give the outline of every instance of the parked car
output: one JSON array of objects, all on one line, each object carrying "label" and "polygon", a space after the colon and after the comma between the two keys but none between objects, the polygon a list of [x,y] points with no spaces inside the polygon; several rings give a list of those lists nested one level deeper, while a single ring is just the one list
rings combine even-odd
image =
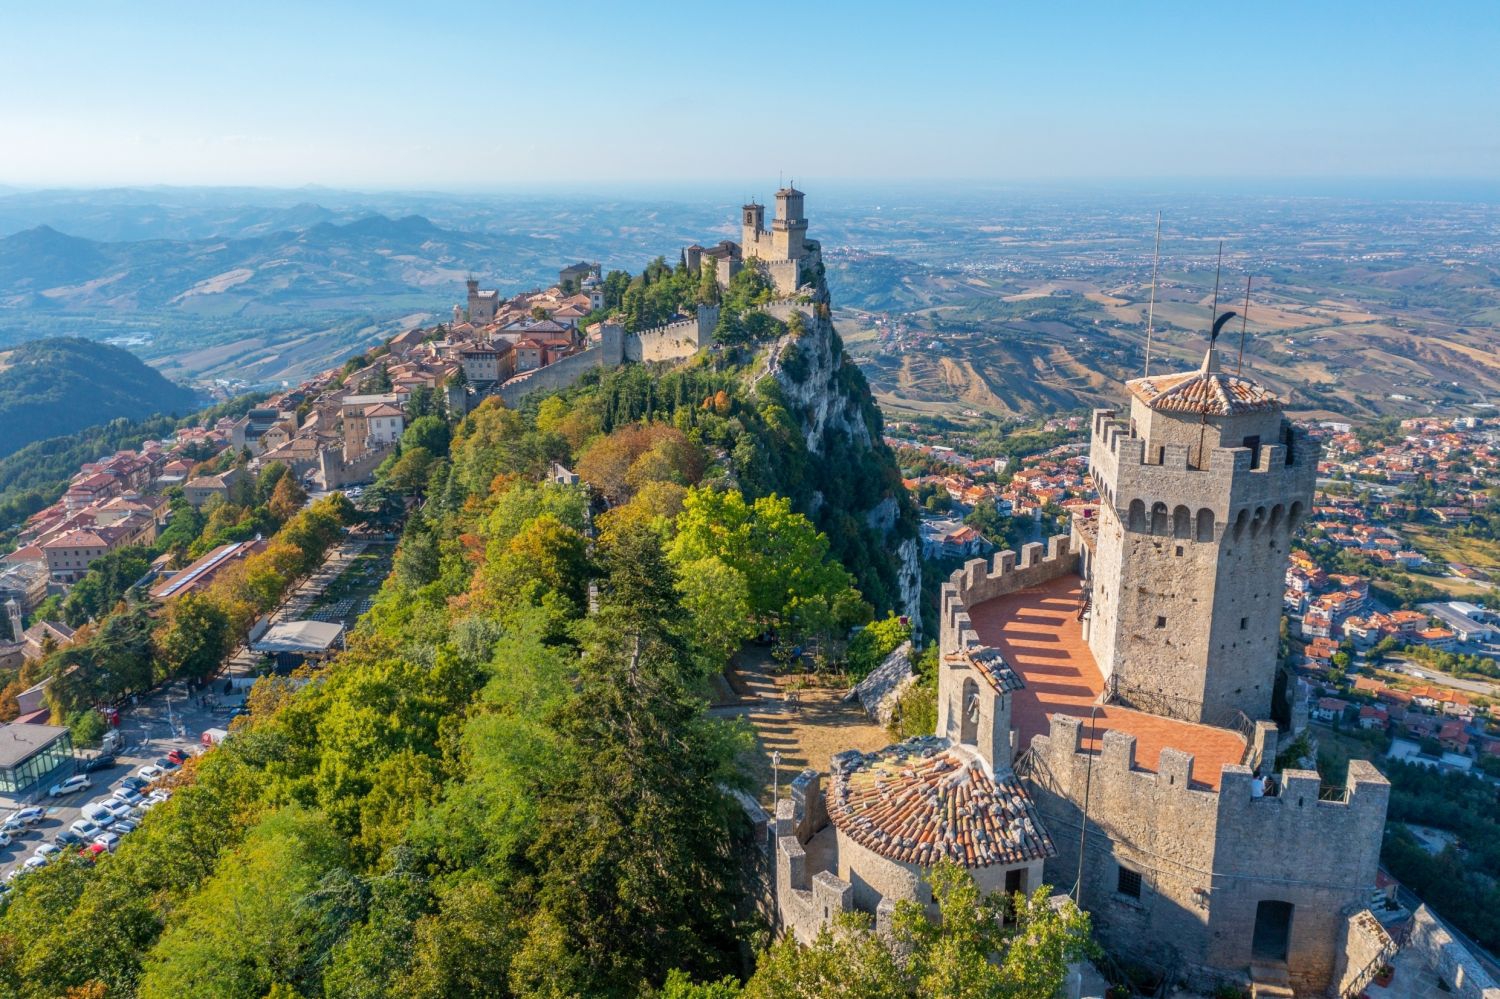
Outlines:
[{"label": "parked car", "polygon": [[12,838],[9,833],[0,829],[0,848],[11,846]]},{"label": "parked car", "polygon": [[40,857],[47,861],[60,854],[61,850],[57,845],[50,843],[44,843],[37,846],[34,852],[34,856]]},{"label": "parked car", "polygon": [[86,818],[81,818],[71,824],[69,828],[72,832],[88,840],[92,840],[99,835],[102,831],[100,827],[90,820]]},{"label": "parked car", "polygon": [[32,855],[25,860],[22,866],[22,870],[35,870],[45,866],[47,862],[47,858],[36,855]]},{"label": "parked car", "polygon": [[147,806],[161,803],[169,800],[171,796],[171,791],[164,789],[159,789],[152,792],[147,798],[145,803]]},{"label": "parked car", "polygon": [[164,771],[169,772],[179,768],[181,764],[164,755],[156,760],[154,765]]},{"label": "parked car", "polygon": [[137,775],[149,783],[154,781],[163,776],[165,770],[158,765],[144,765],[137,771]]},{"label": "parked car", "polygon": [[113,832],[119,835],[123,835],[132,832],[139,827],[137,823],[133,818],[121,818],[116,822],[112,828]]},{"label": "parked car", "polygon": [[133,805],[113,795],[99,803],[102,808],[106,809],[118,819],[126,816]]},{"label": "parked car", "polygon": [[111,768],[117,765],[117,760],[114,755],[105,753],[97,755],[85,762],[82,768],[84,773],[92,773]]},{"label": "parked car", "polygon": [[150,781],[137,775],[133,775],[125,777],[121,782],[121,786],[137,791],[142,791],[150,785]]},{"label": "parked car", "polygon": [[114,823],[116,817],[113,812],[103,806],[101,802],[95,802],[85,806],[81,809],[82,817],[94,823],[101,828],[107,828]]},{"label": "parked car", "polygon": [[11,817],[27,826],[36,825],[45,819],[45,809],[37,806],[29,806],[19,810]]},{"label": "parked car", "polygon": [[180,766],[187,760],[188,754],[183,750],[174,748],[166,754],[166,758]]},{"label": "parked car", "polygon": [[70,829],[65,829],[58,832],[54,838],[54,842],[63,847],[76,846],[82,846],[87,842],[87,838]]},{"label": "parked car", "polygon": [[85,790],[92,787],[92,782],[88,777],[82,774],[76,774],[65,779],[58,784],[51,787],[49,791],[49,797],[59,797]]},{"label": "parked car", "polygon": [[107,848],[98,843],[91,842],[80,848],[79,855],[87,859],[96,859],[101,854],[107,852]]},{"label": "parked car", "polygon": [[107,850],[112,851],[118,847],[120,840],[119,836],[111,832],[103,832],[93,840],[97,844],[102,846]]},{"label": "parked car", "polygon": [[138,805],[144,800],[144,796],[132,789],[125,787],[120,787],[115,790],[113,796],[114,797],[133,806]]}]

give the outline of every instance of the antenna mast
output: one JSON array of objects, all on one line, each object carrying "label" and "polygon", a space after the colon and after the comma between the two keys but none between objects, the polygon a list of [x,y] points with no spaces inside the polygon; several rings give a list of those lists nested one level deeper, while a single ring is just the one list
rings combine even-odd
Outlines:
[{"label": "antenna mast", "polygon": [[1242,319],[1242,327],[1236,371],[1236,376],[1239,376],[1242,370],[1244,351],[1246,339],[1246,327],[1248,316],[1248,309],[1250,298],[1251,276],[1247,275],[1245,302],[1241,315]]},{"label": "antenna mast", "polygon": [[[1217,303],[1219,295],[1220,285],[1220,278],[1222,267],[1222,252],[1223,240],[1220,239],[1218,249],[1218,262],[1216,266],[1216,279],[1210,318],[1211,328],[1216,324],[1218,316],[1217,309]],[[1211,338],[1210,345],[1210,350],[1214,346]]]},{"label": "antenna mast", "polygon": [[1153,265],[1149,299],[1148,304],[1148,329],[1145,356],[1145,376],[1149,376],[1152,343],[1154,327],[1154,300],[1157,282],[1161,228],[1161,212],[1158,210],[1153,258]]}]

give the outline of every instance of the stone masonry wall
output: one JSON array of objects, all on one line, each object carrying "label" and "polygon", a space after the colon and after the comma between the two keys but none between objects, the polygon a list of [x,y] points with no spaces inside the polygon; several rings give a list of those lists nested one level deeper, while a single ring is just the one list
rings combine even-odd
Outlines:
[{"label": "stone masonry wall", "polygon": [[[1224,766],[1219,793],[1193,784],[1193,756],[1171,748],[1162,751],[1157,774],[1135,769],[1135,739],[1118,731],[1106,731],[1099,755],[1080,752],[1081,720],[1054,715],[1049,734],[1034,740],[1028,773],[1039,812],[1058,849],[1046,868],[1049,882],[1066,886],[1078,877],[1080,825],[1084,830],[1081,902],[1093,914],[1097,934],[1111,949],[1138,954],[1164,965],[1180,963],[1195,986],[1209,989],[1217,980],[1244,981],[1253,962],[1251,948],[1258,906],[1264,900],[1294,905],[1286,970],[1298,992],[1322,993],[1335,983],[1346,964],[1347,915],[1366,904],[1375,874],[1390,785],[1367,762],[1351,761],[1347,785],[1325,801],[1316,772],[1285,771],[1279,796],[1253,797],[1249,767]],[[1141,892],[1137,899],[1119,892],[1121,867],[1140,874]]]},{"label": "stone masonry wall", "polygon": [[598,346],[594,346],[512,379],[499,386],[494,393],[508,406],[513,406],[526,395],[538,391],[548,391],[570,387],[586,370],[607,366],[605,350]]},{"label": "stone masonry wall", "polygon": [[1090,461],[1093,477],[1103,500],[1093,576],[1089,643],[1106,677],[1118,671],[1120,687],[1156,702],[1137,705],[1156,712],[1224,725],[1237,710],[1254,719],[1268,716],[1277,666],[1277,640],[1285,566],[1295,528],[1311,503],[1318,451],[1299,430],[1282,425],[1287,444],[1262,444],[1255,469],[1248,447],[1210,449],[1208,468],[1192,467],[1187,443],[1156,444],[1136,435],[1109,410],[1095,411]]},{"label": "stone masonry wall", "polygon": [[1436,919],[1426,905],[1420,905],[1414,914],[1405,947],[1418,955],[1424,965],[1434,971],[1459,999],[1500,999],[1500,988],[1469,951],[1452,936]]}]

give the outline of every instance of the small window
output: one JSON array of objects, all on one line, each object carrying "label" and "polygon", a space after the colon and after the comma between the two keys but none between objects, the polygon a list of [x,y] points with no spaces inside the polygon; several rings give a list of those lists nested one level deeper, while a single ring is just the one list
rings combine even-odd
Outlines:
[{"label": "small window", "polygon": [[1182,557],[1184,554],[1184,547],[1181,545],[1177,545],[1175,548],[1175,553],[1176,557]]},{"label": "small window", "polygon": [[1243,616],[1240,620],[1240,630],[1247,630],[1248,624],[1248,618]]},{"label": "small window", "polygon": [[1155,626],[1158,630],[1166,627],[1166,616],[1157,616]]},{"label": "small window", "polygon": [[1139,872],[1120,866],[1118,870],[1117,889],[1119,894],[1136,899],[1141,898],[1142,884],[1142,878]]}]

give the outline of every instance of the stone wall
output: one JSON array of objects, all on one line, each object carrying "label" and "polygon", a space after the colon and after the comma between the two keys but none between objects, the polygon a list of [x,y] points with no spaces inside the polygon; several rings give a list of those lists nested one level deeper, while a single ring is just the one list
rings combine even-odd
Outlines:
[{"label": "stone wall", "polygon": [[[1282,902],[1294,905],[1285,970],[1297,991],[1323,992],[1338,980],[1346,939],[1346,913],[1365,905],[1374,882],[1390,785],[1366,761],[1351,761],[1346,786],[1324,794],[1316,772],[1285,771],[1279,796],[1253,797],[1249,767],[1224,766],[1218,793],[1193,781],[1193,756],[1176,749],[1163,749],[1156,774],[1135,768],[1135,738],[1118,731],[1106,731],[1099,755],[1080,751],[1081,720],[1059,715],[1052,717],[1049,735],[1035,738],[1026,769],[1038,809],[1058,851],[1046,868],[1050,883],[1068,887],[1079,877],[1080,828],[1083,832],[1081,904],[1093,914],[1096,931],[1108,947],[1170,966],[1179,964],[1196,987],[1211,988],[1217,980],[1241,981],[1253,962],[1251,945],[1260,902]],[[1140,896],[1133,898],[1119,892],[1121,868],[1140,875]]]},{"label": "stone wall", "polygon": [[973,629],[967,608],[997,597],[1036,586],[1077,571],[1078,559],[1069,536],[1059,534],[1049,539],[1047,544],[1031,543],[1023,546],[1020,555],[1010,550],[997,553],[989,563],[983,558],[969,560],[942,585],[940,596],[940,652],[943,656],[982,645]]},{"label": "stone wall", "polygon": [[694,317],[626,336],[624,343],[624,360],[640,362],[670,361],[690,357],[700,349],[712,343],[720,312],[719,307],[699,306]]},{"label": "stone wall", "polygon": [[911,663],[912,644],[907,640],[891,653],[867,676],[852,689],[850,697],[857,699],[870,719],[884,725],[888,724],[899,697],[916,679]]},{"label": "stone wall", "polygon": [[1396,951],[1396,945],[1384,928],[1369,909],[1361,909],[1345,916],[1342,954],[1340,959],[1341,969],[1336,987],[1332,991],[1337,997],[1348,997],[1359,994],[1373,979],[1381,967],[1390,961]]},{"label": "stone wall", "polygon": [[545,366],[515,377],[497,387],[494,393],[508,406],[513,406],[524,396],[536,391],[552,391],[569,387],[586,371],[606,366],[606,352],[602,347],[596,345],[576,354],[565,357]]},{"label": "stone wall", "polygon": [[323,448],[319,453],[319,465],[324,487],[331,490],[341,486],[368,482],[373,479],[375,471],[395,447],[394,443],[388,443],[363,453],[357,457],[346,459],[339,449]]},{"label": "stone wall", "polygon": [[1453,937],[1438,921],[1427,906],[1421,904],[1413,915],[1405,946],[1419,957],[1425,966],[1435,972],[1445,985],[1460,999],[1500,999],[1500,987],[1467,948]]}]

